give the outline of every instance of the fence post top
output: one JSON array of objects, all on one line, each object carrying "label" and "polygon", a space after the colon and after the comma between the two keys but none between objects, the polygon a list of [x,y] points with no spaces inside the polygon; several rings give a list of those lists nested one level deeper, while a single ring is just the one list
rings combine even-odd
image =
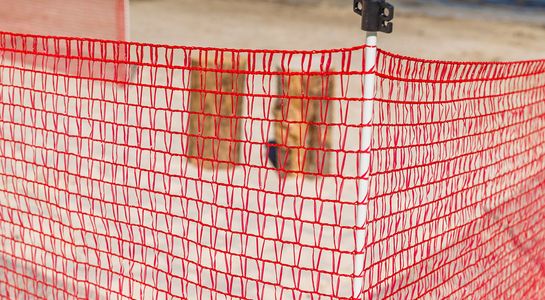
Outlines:
[{"label": "fence post top", "polygon": [[384,0],[353,0],[353,11],[362,17],[362,30],[370,32],[378,32],[391,33],[393,30],[393,25],[392,21],[394,16],[394,6]]}]

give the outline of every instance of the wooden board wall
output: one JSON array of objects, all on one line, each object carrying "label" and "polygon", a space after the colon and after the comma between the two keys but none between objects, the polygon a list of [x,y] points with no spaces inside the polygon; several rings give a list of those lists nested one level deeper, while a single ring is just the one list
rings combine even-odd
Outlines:
[{"label": "wooden board wall", "polygon": [[[231,70],[244,70],[246,64],[237,60],[233,64],[233,59],[225,57],[224,62],[192,60],[192,66],[211,70],[192,70],[191,75],[190,116],[189,125],[188,152],[190,162],[201,166],[207,169],[233,167],[235,163],[239,162],[241,149],[240,142],[243,122],[239,119],[243,111],[243,97],[239,95],[245,92],[245,75],[227,71]],[[223,72],[217,71],[220,68]]]},{"label": "wooden board wall", "polygon": [[279,76],[279,94],[285,97],[278,99],[274,112],[275,118],[275,141],[278,145],[277,154],[278,168],[281,174],[289,175],[305,173],[326,174],[330,173],[330,153],[326,150],[330,149],[330,134],[327,126],[330,122],[333,102],[322,98],[332,97],[334,89],[332,77],[328,77],[317,75],[310,76],[306,75]]}]

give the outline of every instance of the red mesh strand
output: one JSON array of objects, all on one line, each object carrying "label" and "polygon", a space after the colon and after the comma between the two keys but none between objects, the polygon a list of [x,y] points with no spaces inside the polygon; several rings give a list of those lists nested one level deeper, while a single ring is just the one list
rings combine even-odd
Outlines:
[{"label": "red mesh strand", "polygon": [[[237,298],[256,299],[336,299],[352,297],[357,175],[362,106],[363,47],[323,51],[259,51],[181,47],[0,33],[0,298],[33,298],[160,299],[164,298],[213,299]],[[120,70],[131,70],[131,76],[118,76]]]},{"label": "red mesh strand", "polygon": [[378,61],[378,88],[375,109],[372,157],[371,193],[368,205],[368,216],[365,273],[365,297],[404,299],[418,298],[435,299],[536,299],[544,297],[545,257],[545,158],[545,60],[510,63],[461,63],[419,60],[399,56],[381,51]]}]

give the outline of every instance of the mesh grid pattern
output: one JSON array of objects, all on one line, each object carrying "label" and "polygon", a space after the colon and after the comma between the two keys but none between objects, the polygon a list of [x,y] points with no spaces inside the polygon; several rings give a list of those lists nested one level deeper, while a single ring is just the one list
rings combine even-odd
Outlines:
[{"label": "mesh grid pattern", "polygon": [[356,194],[359,118],[362,107],[362,47],[327,51],[262,51],[177,47],[81,39],[60,38],[4,33],[0,35],[1,128],[0,135],[0,297],[149,299],[166,298],[210,299],[240,298],[253,299],[335,299],[352,297]]},{"label": "mesh grid pattern", "polygon": [[[540,298],[543,275],[544,138],[545,61],[502,63],[458,63],[413,59],[379,50],[376,69],[364,72],[364,47],[318,51],[245,50],[174,46],[15,34],[0,32],[0,298],[91,299],[239,299]],[[376,99],[364,99],[364,77],[370,74],[376,75]],[[370,173],[359,174],[360,158],[371,156]],[[357,208],[367,213],[364,227],[355,226]],[[364,249],[356,249],[356,233],[365,233]],[[363,109],[373,100],[373,125],[364,123],[371,112]],[[363,274],[354,264],[355,257],[364,257]],[[363,133],[372,131],[371,148],[367,143]],[[355,277],[363,277],[361,290]]]},{"label": "mesh grid pattern", "polygon": [[545,230],[543,219],[545,210],[545,60],[509,63],[464,63],[418,60],[382,51],[379,56],[377,74],[379,79],[374,114],[371,185],[367,232],[365,278],[367,295],[379,298],[484,299],[535,299],[543,295]]}]

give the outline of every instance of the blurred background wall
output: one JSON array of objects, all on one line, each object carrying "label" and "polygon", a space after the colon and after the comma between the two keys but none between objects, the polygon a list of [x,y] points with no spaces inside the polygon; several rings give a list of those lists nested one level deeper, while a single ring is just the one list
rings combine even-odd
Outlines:
[{"label": "blurred background wall", "polygon": [[[411,2],[423,4],[427,2],[439,2],[457,4],[501,4],[508,5],[531,6],[540,6],[545,7],[545,0],[443,0],[439,1],[431,0],[402,0],[393,2]],[[338,5],[346,5],[347,1],[348,3],[352,0],[260,0],[265,1],[281,3],[296,4],[312,4],[318,1],[324,3]]]},{"label": "blurred background wall", "polygon": [[0,30],[23,33],[47,35],[58,35],[88,37],[107,39],[125,39],[127,30],[126,26],[127,22],[126,16],[127,2],[123,0],[51,0],[44,1],[31,0],[0,0]]}]

